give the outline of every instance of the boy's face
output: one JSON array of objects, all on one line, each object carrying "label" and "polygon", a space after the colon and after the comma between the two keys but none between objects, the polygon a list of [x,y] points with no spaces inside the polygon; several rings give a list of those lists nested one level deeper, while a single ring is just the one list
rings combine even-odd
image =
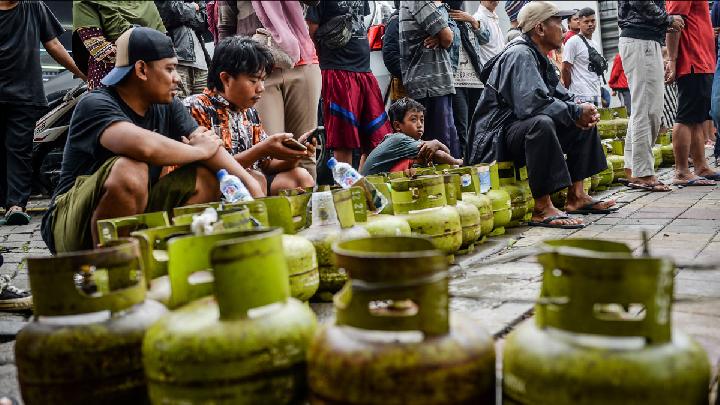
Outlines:
[{"label": "boy's face", "polygon": [[424,133],[424,114],[425,113],[411,110],[406,112],[402,122],[394,121],[393,126],[395,130],[416,139],[421,139]]},{"label": "boy's face", "polygon": [[219,74],[224,87],[224,97],[238,109],[243,110],[254,106],[260,99],[264,89],[265,71],[252,74],[241,73],[233,77],[224,71]]}]

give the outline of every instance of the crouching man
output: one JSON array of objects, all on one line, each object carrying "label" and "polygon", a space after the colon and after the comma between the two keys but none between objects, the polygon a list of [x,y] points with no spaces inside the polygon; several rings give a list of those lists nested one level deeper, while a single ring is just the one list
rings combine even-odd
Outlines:
[{"label": "crouching man", "polygon": [[615,201],[597,201],[583,191],[583,180],[606,169],[606,161],[595,126],[600,118],[594,105],[587,103],[577,104],[562,86],[553,65],[546,57],[549,51],[559,49],[562,44],[562,19],[571,16],[575,11],[560,11],[552,2],[536,1],[524,6],[518,17],[522,38],[509,44],[503,52],[493,58],[485,65],[480,79],[487,84],[474,115],[466,163],[474,163],[512,160],[519,166],[527,166],[530,187],[536,202],[530,225],[565,228],[579,228],[584,226],[582,219],[571,217],[551,204],[550,193],[569,187],[565,210],[570,213],[606,213],[614,209]]},{"label": "crouching man", "polygon": [[297,142],[293,140],[293,134],[285,133],[267,135],[262,126],[260,117],[254,107],[264,93],[264,80],[273,69],[274,61],[269,49],[249,38],[233,36],[220,41],[215,49],[208,75],[208,86],[202,94],[192,95],[184,100],[184,104],[198,123],[218,132],[226,149],[231,153],[239,164],[248,169],[268,195],[276,195],[279,190],[310,187],[314,186],[314,179],[307,170],[299,166],[301,159],[315,156],[316,141],[308,142],[309,132],[300,136]]},{"label": "crouching man", "polygon": [[[221,147],[222,141],[210,130],[198,126],[175,96],[180,79],[176,71],[178,61],[170,38],[158,31],[137,26],[125,32],[116,40],[117,54],[115,67],[101,82],[109,87],[95,90],[84,96],[77,106],[71,120],[59,181],[49,209],[43,218],[42,235],[51,252],[67,252],[93,248],[98,242],[96,220],[171,209],[177,206],[220,200],[220,192],[215,173],[222,168],[239,177],[254,197],[263,196],[262,190],[256,180]],[[162,166],[181,165],[182,167],[160,178]]]}]

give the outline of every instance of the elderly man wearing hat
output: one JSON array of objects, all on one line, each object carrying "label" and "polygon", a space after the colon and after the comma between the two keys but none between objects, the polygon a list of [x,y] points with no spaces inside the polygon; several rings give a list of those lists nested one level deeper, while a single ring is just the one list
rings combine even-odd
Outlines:
[{"label": "elderly man wearing hat", "polygon": [[[101,80],[107,88],[95,89],[80,100],[72,117],[59,181],[49,209],[43,218],[41,235],[52,252],[66,252],[92,248],[98,243],[96,223],[99,219],[127,216],[145,212],[167,210],[180,205],[219,200],[219,189],[215,174],[221,168],[241,178],[254,197],[263,195],[259,185],[221,145],[221,140],[211,131],[197,125],[176,96],[179,79],[176,69],[178,61],[170,37],[152,28],[135,27],[128,30],[117,39],[116,67]],[[168,165],[182,165],[180,169],[160,178],[161,168]]]},{"label": "elderly man wearing hat", "polygon": [[[485,89],[474,115],[466,163],[473,164],[513,160],[518,167],[527,166],[530,187],[536,202],[530,225],[561,228],[579,228],[585,226],[580,218],[568,217],[567,213],[606,213],[616,210],[614,201],[597,201],[583,191],[583,180],[606,169],[606,161],[595,126],[599,119],[596,107],[588,103],[578,104],[562,85],[552,63],[546,57],[549,51],[561,48],[563,38],[561,21],[574,14],[573,10],[561,11],[552,2],[534,1],[524,6],[517,17],[522,37],[509,44],[502,53],[488,61],[481,75]],[[567,201],[564,212],[553,206],[550,197],[552,193],[568,187]]]}]

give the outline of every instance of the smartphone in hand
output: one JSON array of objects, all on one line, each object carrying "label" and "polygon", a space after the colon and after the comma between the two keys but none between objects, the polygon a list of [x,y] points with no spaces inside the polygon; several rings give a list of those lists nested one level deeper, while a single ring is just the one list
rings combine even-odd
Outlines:
[{"label": "smartphone in hand", "polygon": [[292,138],[287,138],[282,141],[282,144],[287,147],[294,150],[299,151],[306,151],[307,147],[296,140]]},{"label": "smartphone in hand", "polygon": [[320,136],[325,133],[325,129],[324,126],[318,126],[317,128],[313,130],[306,140],[306,142],[308,142],[312,143],[314,138],[315,142],[316,140],[316,144],[320,144]]}]

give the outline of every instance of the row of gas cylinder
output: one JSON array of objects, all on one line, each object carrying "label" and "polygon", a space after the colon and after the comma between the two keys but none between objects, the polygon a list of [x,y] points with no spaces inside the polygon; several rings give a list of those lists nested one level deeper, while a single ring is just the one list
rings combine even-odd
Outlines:
[{"label": "row of gas cylinder", "polygon": [[[600,122],[597,124],[598,132],[602,140],[608,161],[608,166],[612,167],[615,183],[618,179],[627,177],[624,171],[624,157],[625,141],[629,119],[628,118],[626,109],[622,107],[614,108],[600,109]],[[657,137],[656,143],[652,148],[655,170],[662,166],[669,167],[674,164],[674,157],[672,145],[672,130],[668,129]]]},{"label": "row of gas cylinder", "polygon": [[[140,244],[137,239],[116,238],[97,250],[27,260],[35,301],[35,320],[21,331],[16,340],[16,365],[25,404],[81,403],[86,404],[255,404],[259,403],[376,404],[494,404],[500,397],[505,404],[707,404],[711,372],[706,352],[688,336],[671,328],[674,264],[665,258],[633,256],[629,247],[620,243],[581,239],[546,241],[537,258],[544,271],[534,319],[525,322],[508,335],[503,348],[502,393],[496,393],[496,356],[493,338],[476,322],[448,309],[448,261],[430,238],[411,236],[378,236],[344,240],[333,244],[333,260],[349,279],[334,297],[335,321],[319,327],[310,306],[292,297],[285,247],[280,227],[219,231],[212,244],[184,244],[187,261],[197,261],[200,271],[186,276],[188,301],[168,312],[165,306],[147,297]],[[74,278],[88,272],[105,273],[105,285],[90,293]],[[172,245],[193,236],[178,236],[168,243]]]}]

